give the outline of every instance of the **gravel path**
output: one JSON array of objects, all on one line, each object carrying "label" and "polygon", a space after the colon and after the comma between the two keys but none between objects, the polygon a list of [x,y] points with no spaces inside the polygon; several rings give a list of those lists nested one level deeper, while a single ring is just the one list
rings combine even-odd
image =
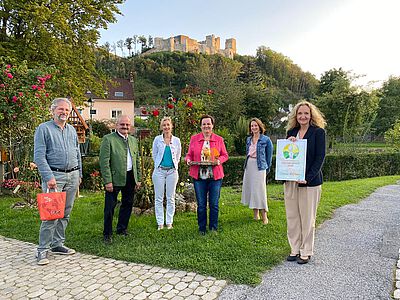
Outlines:
[{"label": "gravel path", "polygon": [[261,285],[254,288],[242,285],[229,285],[222,291],[219,300],[248,299],[305,299],[309,300],[316,299],[390,299],[394,288],[395,270],[399,254],[400,240],[400,185],[391,185],[379,189],[358,204],[347,205],[336,210],[333,218],[323,223],[317,231],[315,246],[316,252],[309,264],[301,265],[291,262],[285,262],[264,274]]}]

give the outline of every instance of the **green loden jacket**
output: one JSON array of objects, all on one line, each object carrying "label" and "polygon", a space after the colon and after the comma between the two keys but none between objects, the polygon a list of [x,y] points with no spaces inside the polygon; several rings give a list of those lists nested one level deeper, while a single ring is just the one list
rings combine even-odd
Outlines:
[{"label": "green loden jacket", "polygon": [[[127,143],[118,133],[114,132],[103,137],[100,149],[99,161],[101,172],[104,184],[112,182],[114,186],[125,186],[126,182],[127,158]],[[139,150],[137,139],[129,134],[128,139],[129,148],[132,159],[132,166],[135,183],[141,182],[141,174]]]}]

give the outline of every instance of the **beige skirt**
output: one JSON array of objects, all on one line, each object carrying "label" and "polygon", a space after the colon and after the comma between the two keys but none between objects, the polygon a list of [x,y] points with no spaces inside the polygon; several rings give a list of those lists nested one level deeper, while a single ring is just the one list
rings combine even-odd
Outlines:
[{"label": "beige skirt", "polygon": [[252,209],[264,209],[268,211],[267,197],[266,184],[266,170],[259,171],[257,166],[257,162],[256,158],[249,158],[247,162],[246,168],[244,174],[243,182],[241,203],[248,206]]}]

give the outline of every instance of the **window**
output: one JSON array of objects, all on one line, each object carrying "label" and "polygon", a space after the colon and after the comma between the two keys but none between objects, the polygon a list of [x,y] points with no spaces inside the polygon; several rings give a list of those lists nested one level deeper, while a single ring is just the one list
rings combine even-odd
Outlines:
[{"label": "window", "polygon": [[114,96],[115,94],[115,97],[124,97],[124,93],[122,92],[115,92]]},{"label": "window", "polygon": [[114,119],[115,119],[121,115],[122,115],[122,110],[118,109],[113,109],[111,112],[111,118]]}]

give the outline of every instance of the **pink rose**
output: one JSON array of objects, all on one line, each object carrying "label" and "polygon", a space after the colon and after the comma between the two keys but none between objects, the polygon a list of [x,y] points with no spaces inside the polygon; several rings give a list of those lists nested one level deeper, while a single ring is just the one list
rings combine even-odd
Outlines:
[{"label": "pink rose", "polygon": [[7,77],[11,79],[13,78],[13,75],[11,73],[7,73]]}]

